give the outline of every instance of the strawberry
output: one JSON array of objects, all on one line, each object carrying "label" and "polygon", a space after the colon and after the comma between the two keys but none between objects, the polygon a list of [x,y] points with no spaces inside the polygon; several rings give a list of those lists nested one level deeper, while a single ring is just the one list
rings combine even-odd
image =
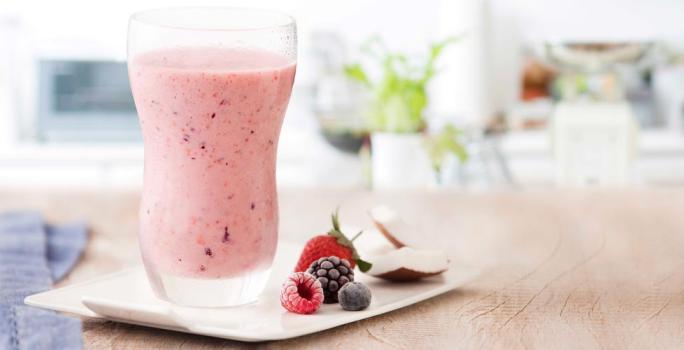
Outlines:
[{"label": "strawberry", "polygon": [[341,232],[338,217],[337,211],[331,215],[333,228],[325,235],[319,235],[312,238],[306,243],[295,268],[295,272],[302,272],[307,270],[312,262],[324,257],[335,256],[349,261],[352,269],[358,264],[359,268],[362,272],[368,271],[372,265],[360,258],[352,242],[363,232],[360,232],[350,240]]}]

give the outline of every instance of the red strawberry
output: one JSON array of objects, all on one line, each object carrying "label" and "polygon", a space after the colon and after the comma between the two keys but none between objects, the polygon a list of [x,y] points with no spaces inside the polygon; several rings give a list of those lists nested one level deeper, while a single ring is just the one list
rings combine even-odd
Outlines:
[{"label": "red strawberry", "polygon": [[307,270],[311,263],[323,257],[335,256],[349,261],[352,268],[353,269],[357,263],[361,272],[366,272],[371,268],[371,264],[361,259],[354,247],[353,242],[362,232],[360,232],[350,240],[340,230],[338,218],[338,213],[337,211],[331,215],[333,228],[325,235],[319,235],[312,238],[306,243],[295,268],[295,272],[302,272]]}]

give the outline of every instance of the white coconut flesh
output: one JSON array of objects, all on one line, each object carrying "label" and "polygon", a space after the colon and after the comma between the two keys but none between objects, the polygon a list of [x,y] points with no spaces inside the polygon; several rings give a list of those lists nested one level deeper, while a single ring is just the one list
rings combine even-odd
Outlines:
[{"label": "white coconut flesh", "polygon": [[449,261],[447,256],[443,251],[437,250],[418,250],[408,247],[402,247],[402,248],[389,251],[370,257],[373,265],[368,274],[378,277],[394,280],[403,280],[408,281],[440,274],[448,269]]},{"label": "white coconut flesh", "polygon": [[411,224],[402,219],[395,211],[386,206],[382,205],[372,209],[369,213],[375,225],[378,229],[387,239],[391,243],[397,248],[400,248],[405,246],[414,247],[419,247],[420,245],[419,230]]}]

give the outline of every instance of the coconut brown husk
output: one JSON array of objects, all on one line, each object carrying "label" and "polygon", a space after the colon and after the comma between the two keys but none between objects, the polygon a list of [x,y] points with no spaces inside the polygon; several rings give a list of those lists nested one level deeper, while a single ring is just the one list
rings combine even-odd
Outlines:
[{"label": "coconut brown husk", "polygon": [[384,273],[379,275],[374,275],[376,277],[392,281],[404,282],[408,282],[418,280],[424,278],[439,275],[447,270],[443,270],[431,272],[424,272],[412,270],[405,267],[403,267],[398,269]]}]

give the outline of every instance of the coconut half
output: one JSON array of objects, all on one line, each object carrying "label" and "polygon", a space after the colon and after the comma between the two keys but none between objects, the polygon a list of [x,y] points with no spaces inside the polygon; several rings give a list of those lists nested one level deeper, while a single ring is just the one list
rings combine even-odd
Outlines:
[{"label": "coconut half", "polygon": [[406,244],[399,239],[395,233],[399,232],[403,233],[406,229],[410,229],[407,224],[400,219],[397,213],[386,206],[377,206],[370,211],[369,214],[374,224],[377,228],[388,241],[398,249],[406,246]]},{"label": "coconut half", "polygon": [[419,230],[405,221],[394,211],[386,206],[377,206],[368,213],[378,230],[391,245],[385,243],[377,249],[367,254],[373,263],[373,266],[367,273],[373,276],[393,281],[412,281],[441,274],[449,268],[449,261],[445,252],[440,250],[424,249],[417,248],[417,242],[412,242],[421,237]]},{"label": "coconut half", "polygon": [[437,250],[418,250],[408,247],[401,248],[392,250],[373,256],[373,266],[367,273],[375,277],[393,281],[412,281],[440,274],[448,269],[449,261],[447,256],[443,251]]}]

